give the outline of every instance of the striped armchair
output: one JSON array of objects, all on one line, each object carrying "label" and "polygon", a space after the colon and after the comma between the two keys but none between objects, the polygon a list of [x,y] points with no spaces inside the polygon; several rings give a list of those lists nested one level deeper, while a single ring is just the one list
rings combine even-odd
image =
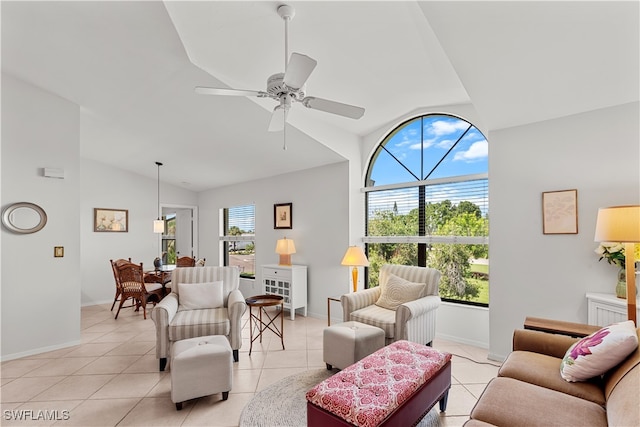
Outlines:
[{"label": "striped armchair", "polygon": [[[379,327],[385,331],[385,340],[387,345],[398,340],[406,340],[422,344],[430,345],[435,336],[436,311],[441,302],[438,292],[441,273],[434,268],[386,264],[381,267],[379,276],[380,286],[349,294],[341,295],[341,301],[344,321],[355,321]],[[390,277],[390,274],[410,282],[426,284],[420,298],[400,304],[395,311],[375,305],[378,300]]]},{"label": "striped armchair", "polygon": [[[184,339],[212,335],[223,335],[227,337],[233,351],[234,361],[238,361],[239,352],[242,342],[242,328],[241,319],[246,309],[245,299],[239,290],[239,269],[235,267],[230,267],[208,266],[210,267],[178,267],[172,273],[172,292],[153,308],[151,315],[156,327],[156,356],[159,360],[160,371],[164,371],[172,343]],[[219,308],[201,309],[186,309],[180,305],[178,284],[215,282],[222,281],[224,306]]]}]

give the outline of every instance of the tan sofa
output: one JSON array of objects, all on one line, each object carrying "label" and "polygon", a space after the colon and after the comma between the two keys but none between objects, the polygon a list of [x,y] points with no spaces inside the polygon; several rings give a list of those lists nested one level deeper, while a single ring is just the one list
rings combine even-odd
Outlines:
[{"label": "tan sofa", "polygon": [[[497,425],[513,427],[520,426],[640,426],[640,350],[636,350],[621,363],[606,373],[603,377],[584,382],[567,382],[560,376],[560,363],[567,349],[580,337],[596,331],[599,327],[568,323],[550,321],[548,332],[525,329],[514,331],[513,351],[501,366],[497,377],[490,381],[470,414],[470,419],[464,425],[468,427]],[[575,333],[576,329],[585,333]],[[640,338],[640,329],[636,330]],[[569,336],[562,333],[575,335]]]}]

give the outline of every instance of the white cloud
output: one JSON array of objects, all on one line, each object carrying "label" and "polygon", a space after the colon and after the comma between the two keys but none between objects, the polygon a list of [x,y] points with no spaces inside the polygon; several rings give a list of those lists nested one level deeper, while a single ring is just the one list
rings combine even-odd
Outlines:
[{"label": "white cloud", "polygon": [[437,136],[447,135],[465,130],[469,127],[469,123],[461,120],[447,121],[449,120],[438,120],[431,123],[428,130],[430,134],[431,133]]},{"label": "white cloud", "polygon": [[486,140],[474,142],[467,151],[461,151],[456,153],[453,160],[455,161],[460,160],[469,162],[471,161],[475,161],[486,158],[488,155],[488,144]]}]

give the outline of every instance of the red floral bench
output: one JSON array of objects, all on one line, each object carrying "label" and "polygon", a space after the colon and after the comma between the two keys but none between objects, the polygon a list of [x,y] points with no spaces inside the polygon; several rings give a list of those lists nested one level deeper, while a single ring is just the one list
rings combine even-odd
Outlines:
[{"label": "red floral bench", "polygon": [[307,423],[308,427],[353,426],[370,427],[383,425],[405,427],[417,424],[420,419],[429,412],[436,402],[440,402],[440,410],[445,411],[451,380],[451,354],[439,351],[427,346],[406,341],[396,341],[355,363],[317,385],[307,392]]}]

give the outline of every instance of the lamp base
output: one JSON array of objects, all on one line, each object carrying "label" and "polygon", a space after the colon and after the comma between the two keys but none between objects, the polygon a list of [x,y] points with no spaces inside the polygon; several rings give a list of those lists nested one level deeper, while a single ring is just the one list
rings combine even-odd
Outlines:
[{"label": "lamp base", "polygon": [[291,255],[284,254],[280,254],[279,257],[279,265],[289,266],[293,265],[291,263]]},{"label": "lamp base", "polygon": [[357,267],[354,266],[352,270],[353,291],[353,293],[357,292],[357,286],[358,272]]}]

